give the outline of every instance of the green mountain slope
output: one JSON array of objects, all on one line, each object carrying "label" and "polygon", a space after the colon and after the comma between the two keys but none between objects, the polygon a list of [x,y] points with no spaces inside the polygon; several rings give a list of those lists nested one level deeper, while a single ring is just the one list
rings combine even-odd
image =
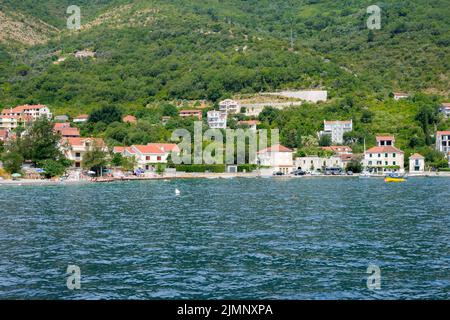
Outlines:
[{"label": "green mountain slope", "polygon": [[[343,1],[318,0],[298,1],[265,0],[149,1],[77,1],[82,11],[82,30],[77,32],[65,30],[66,8],[71,2],[67,0],[51,0],[47,2],[4,0],[0,8],[33,16],[61,30],[42,44],[30,46],[19,55],[14,54],[13,62],[0,75],[0,105],[30,102],[46,103],[55,107],[87,107],[101,104],[142,105],[155,100],[204,98],[214,100],[239,92],[254,92],[284,88],[327,88],[333,97],[352,93],[383,96],[393,90],[422,91],[447,96],[449,92],[450,36],[449,29],[450,11],[447,1],[386,1],[378,3],[382,10],[382,28],[371,33],[365,26],[367,6],[373,4],[368,1],[347,0]],[[97,52],[96,59],[75,59],[72,54],[84,48]],[[67,57],[60,65],[53,62],[60,57]]]}]

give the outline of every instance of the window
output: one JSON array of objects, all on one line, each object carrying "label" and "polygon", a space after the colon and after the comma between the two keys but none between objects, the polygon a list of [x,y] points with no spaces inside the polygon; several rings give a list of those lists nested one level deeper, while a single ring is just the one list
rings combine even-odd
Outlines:
[{"label": "window", "polygon": [[150,156],[146,156],[146,160],[149,161],[150,160]]},{"label": "window", "polygon": [[157,156],[157,161],[161,161],[161,156]]},{"label": "window", "polygon": [[371,165],[372,165],[372,161],[369,161],[368,164]]},{"label": "window", "polygon": [[385,165],[387,166],[388,165],[388,161],[385,161]]},{"label": "window", "polygon": [[383,156],[387,158],[388,157],[388,153],[384,153],[386,154]]},{"label": "window", "polygon": [[396,166],[396,161],[393,161],[393,165]]},{"label": "window", "polygon": [[396,157],[396,153],[394,153],[392,155],[394,159]]},{"label": "window", "polygon": [[378,155],[379,159],[381,156],[380,152]]},{"label": "window", "polygon": [[372,158],[372,154],[369,154],[369,157]]},{"label": "window", "polygon": [[76,159],[77,158],[81,157],[81,153],[77,152],[75,155]]}]

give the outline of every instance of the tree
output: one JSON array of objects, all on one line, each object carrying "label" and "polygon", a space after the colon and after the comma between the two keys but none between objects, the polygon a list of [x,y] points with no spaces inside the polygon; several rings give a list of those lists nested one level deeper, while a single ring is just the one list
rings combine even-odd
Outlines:
[{"label": "tree", "polygon": [[133,171],[134,169],[137,165],[137,161],[134,155],[130,157],[122,157],[121,166],[122,170],[125,171]]},{"label": "tree", "polygon": [[265,107],[261,113],[259,114],[258,119],[262,122],[266,122],[270,125],[273,123],[278,116],[280,111],[272,107]]},{"label": "tree", "polygon": [[2,155],[2,160],[4,169],[10,174],[14,173],[18,173],[21,171],[21,167],[24,160],[21,154],[16,152],[7,152]]},{"label": "tree", "polygon": [[174,105],[170,104],[165,104],[162,106],[163,110],[163,116],[170,116],[174,117],[178,115],[178,110]]},{"label": "tree", "polygon": [[351,171],[355,173],[359,173],[362,172],[363,166],[362,168],[361,158],[354,158],[350,160],[346,167],[347,171]]},{"label": "tree", "polygon": [[45,117],[41,117],[25,130],[23,135],[18,137],[12,144],[11,148],[17,150],[25,160],[30,160],[35,164],[43,160],[50,159],[57,161],[63,161],[65,158],[59,147],[59,143],[61,138],[59,134],[54,132],[53,127],[53,123]]},{"label": "tree", "polygon": [[95,171],[96,175],[97,175],[102,172],[103,168],[107,165],[108,161],[107,160],[107,153],[96,143],[94,143],[90,149],[84,154],[82,163],[82,167],[89,170]]},{"label": "tree", "polygon": [[327,134],[325,134],[321,136],[319,140],[319,146],[324,146],[322,147],[331,146],[332,142],[331,136]]},{"label": "tree", "polygon": [[371,123],[373,119],[374,113],[368,110],[363,110],[361,117],[361,122],[364,123]]},{"label": "tree", "polygon": [[105,106],[103,107],[95,110],[89,115],[89,119],[88,121],[89,123],[93,123],[102,122],[106,124],[110,124],[114,122],[121,122],[122,120],[122,112],[118,107],[114,106]]},{"label": "tree", "polygon": [[69,168],[70,164],[71,163],[67,160],[63,161],[58,161],[51,159],[47,159],[40,162],[39,165],[44,171],[44,174],[46,178],[50,178],[60,176],[64,174],[68,166]]},{"label": "tree", "polygon": [[111,160],[111,164],[116,167],[118,167],[122,165],[122,161],[123,157],[122,154],[118,153],[115,153],[112,158]]}]

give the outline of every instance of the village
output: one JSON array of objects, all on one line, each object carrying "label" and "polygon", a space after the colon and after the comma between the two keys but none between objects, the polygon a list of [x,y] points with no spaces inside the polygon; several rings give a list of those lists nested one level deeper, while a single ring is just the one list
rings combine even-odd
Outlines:
[{"label": "village", "polygon": [[[325,136],[332,143],[319,147],[324,152],[320,155],[298,154],[296,150],[277,143],[257,151],[257,156],[252,163],[223,165],[220,169],[204,167],[203,170],[195,170],[195,165],[178,167],[169,165],[173,154],[179,154],[180,150],[178,145],[170,141],[142,145],[110,146],[100,137],[82,136],[79,127],[89,120],[89,114],[81,114],[72,118],[65,115],[54,116],[46,105],[23,105],[3,109],[0,116],[0,142],[5,147],[17,138],[17,129],[27,127],[40,118],[45,118],[53,122],[53,131],[60,136],[59,148],[71,165],[61,177],[52,177],[51,181],[104,181],[146,179],[159,179],[201,177],[210,178],[249,177],[262,176],[266,177],[295,176],[356,176],[363,174],[382,177],[394,173],[419,176],[440,174],[435,169],[428,166],[423,155],[418,153],[406,154],[396,146],[396,136],[390,133],[381,133],[376,136],[376,145],[366,149],[364,141],[364,153],[354,153],[351,147],[344,144],[344,134],[353,130],[353,120],[323,119],[323,130],[317,132],[318,139]],[[235,114],[242,113],[248,116],[250,120],[237,121],[238,127],[257,132],[260,122],[257,117],[267,105],[277,108],[298,104],[298,101],[278,102],[271,104],[266,102],[245,104],[231,99],[227,99],[220,102],[217,109],[202,112],[206,107],[204,101],[196,108],[180,108],[177,115],[182,118],[192,118],[198,121],[203,121],[210,129],[228,129],[227,123]],[[43,181],[42,168],[31,165],[25,159],[20,172],[12,172],[3,176],[0,181]],[[450,130],[434,132],[435,149],[446,157],[450,168]],[[99,172],[83,164],[86,154],[95,148],[108,155],[109,163],[101,166]],[[300,93],[301,99],[313,102],[323,101],[327,99],[326,91],[312,91]],[[135,115],[125,115],[121,120],[131,126],[135,125],[139,120]],[[440,110],[444,117],[450,117],[450,103],[443,103]],[[112,159],[129,159],[126,165],[119,166]],[[393,96],[395,100],[407,98],[407,94],[398,93]],[[163,116],[160,122],[164,124],[172,117]],[[280,93],[286,97],[292,97],[293,93]],[[206,119],[202,118],[206,112]]]}]

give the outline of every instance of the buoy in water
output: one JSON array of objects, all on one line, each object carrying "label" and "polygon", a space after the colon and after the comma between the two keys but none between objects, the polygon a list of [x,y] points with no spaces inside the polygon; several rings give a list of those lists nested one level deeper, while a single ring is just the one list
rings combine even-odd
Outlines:
[{"label": "buoy in water", "polygon": [[175,190],[175,195],[180,195],[181,194],[180,190],[176,189]]}]

